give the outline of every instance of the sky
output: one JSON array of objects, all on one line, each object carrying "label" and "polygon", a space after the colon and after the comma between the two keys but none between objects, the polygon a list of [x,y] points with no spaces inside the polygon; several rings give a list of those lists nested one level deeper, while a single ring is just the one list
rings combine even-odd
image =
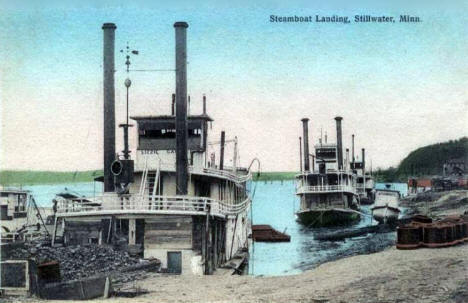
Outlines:
[{"label": "sky", "polygon": [[[336,140],[334,116],[343,116],[344,147],[351,147],[351,134],[355,134],[356,149],[366,148],[366,156],[374,168],[395,166],[411,151],[422,146],[467,136],[468,126],[468,21],[465,13],[467,5],[454,2],[442,8],[435,5],[380,5],[365,3],[332,5],[328,2],[294,1],[287,4],[259,1],[253,6],[246,3],[232,5],[211,1],[194,3],[178,2],[169,6],[160,2],[111,2],[68,4],[64,2],[50,2],[47,6],[33,2],[19,6],[0,0],[0,169],[72,171],[102,168],[103,97],[102,78],[102,23],[116,23],[116,119],[118,124],[125,120],[125,78],[130,77],[133,83],[130,92],[130,115],[170,113],[171,94],[175,91],[175,73],[170,71],[125,73],[124,55],[118,51],[128,44],[140,54],[131,58],[134,69],[174,69],[174,25],[176,21],[188,21],[188,92],[192,98],[190,113],[200,113],[203,93],[207,96],[208,112],[214,119],[210,140],[217,140],[222,129],[228,138],[238,136],[241,164],[247,166],[254,157],[260,158],[263,171],[290,171],[299,169],[299,138],[302,134],[301,118],[310,118],[310,144],[316,144],[322,130],[328,133],[329,142]],[[421,23],[364,24],[272,23],[269,16],[352,16],[361,14],[396,16],[408,14],[421,17]],[[117,149],[122,150],[121,129],[116,128]],[[135,133],[131,133],[131,144],[135,144]]]}]

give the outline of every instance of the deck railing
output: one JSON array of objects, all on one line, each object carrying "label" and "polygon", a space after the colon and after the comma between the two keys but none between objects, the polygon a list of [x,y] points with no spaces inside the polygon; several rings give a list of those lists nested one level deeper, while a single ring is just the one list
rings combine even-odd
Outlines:
[{"label": "deck railing", "polygon": [[247,181],[251,178],[251,174],[249,171],[247,174],[243,175],[239,175],[232,172],[231,171],[215,169],[211,168],[206,168],[193,166],[189,166],[189,171],[193,173],[208,175],[213,176],[224,177],[232,180],[238,183],[242,183]]},{"label": "deck railing", "polygon": [[88,215],[92,214],[97,215],[107,213],[123,214],[127,213],[170,214],[206,214],[209,210],[209,214],[223,217],[229,215],[235,215],[245,210],[248,206],[250,202],[249,197],[239,203],[230,203],[213,199],[201,197],[179,196],[143,196],[139,195],[109,196],[103,196],[93,197],[93,201],[84,203],[70,200],[61,200],[58,206],[57,213],[61,217],[72,216]]},{"label": "deck railing", "polygon": [[[226,178],[231,180],[237,183],[242,183],[248,181],[252,176],[250,170],[245,174],[239,174],[235,173],[231,170],[222,170],[214,168],[209,168],[198,166],[189,166],[188,169],[190,173]],[[149,163],[147,165],[147,170],[157,170],[159,165],[160,165],[160,170],[165,171],[176,171],[175,163],[171,163],[161,162],[160,164]],[[242,170],[240,167],[238,171]],[[146,168],[141,168],[144,170]]]},{"label": "deck railing", "polygon": [[350,185],[320,185],[318,186],[300,186],[296,189],[296,193],[298,194],[315,193],[328,193],[343,192],[356,193],[356,188]]}]

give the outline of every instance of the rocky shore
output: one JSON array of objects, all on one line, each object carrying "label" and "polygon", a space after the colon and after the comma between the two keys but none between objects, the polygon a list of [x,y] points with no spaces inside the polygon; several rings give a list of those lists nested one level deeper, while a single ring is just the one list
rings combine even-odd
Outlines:
[{"label": "rocky shore", "polygon": [[[398,250],[393,247],[379,253],[351,257],[324,264],[315,269],[298,275],[275,277],[230,276],[221,278],[217,276],[192,277],[188,276],[151,277],[138,282],[138,286],[149,292],[135,298],[112,298],[113,302],[299,302],[334,302],[338,303],[357,302],[365,303],[386,302],[457,302],[468,302],[468,259],[468,244],[439,249]],[[94,302],[110,302],[107,300],[97,300]]]}]

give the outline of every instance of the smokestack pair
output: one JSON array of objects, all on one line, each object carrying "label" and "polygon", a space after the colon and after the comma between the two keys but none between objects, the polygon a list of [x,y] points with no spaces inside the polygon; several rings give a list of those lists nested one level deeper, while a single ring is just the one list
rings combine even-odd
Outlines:
[{"label": "smokestack pair", "polygon": [[[186,30],[189,25],[185,22],[176,22],[174,25],[175,30],[176,72],[176,92],[175,96],[176,126],[176,176],[177,194],[186,195],[188,186],[188,175],[187,138],[188,134],[187,127],[187,82],[186,71],[187,61]],[[110,192],[114,191],[114,183],[111,168],[112,163],[115,159],[115,85],[114,81],[115,63],[115,33],[116,25],[113,23],[104,23],[102,27],[103,31],[103,79],[104,119],[104,192]]]},{"label": "smokestack pair", "polygon": [[[309,149],[308,127],[308,123],[309,119],[304,117],[301,121],[303,122],[303,129],[304,161],[304,170],[309,172],[310,168]],[[342,127],[341,125],[342,117],[335,117],[336,122],[337,136],[337,152],[338,168],[339,170],[343,169],[343,160],[342,137]]]}]

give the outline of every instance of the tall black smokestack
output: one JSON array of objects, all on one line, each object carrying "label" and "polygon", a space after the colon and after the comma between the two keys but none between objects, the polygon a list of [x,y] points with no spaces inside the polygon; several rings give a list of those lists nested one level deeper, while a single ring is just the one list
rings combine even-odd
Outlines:
[{"label": "tall black smokestack", "polygon": [[355,136],[356,135],[352,134],[352,162],[354,166],[355,159],[355,155],[354,140]]},{"label": "tall black smokestack", "polygon": [[303,138],[299,137],[299,145],[300,151],[299,149],[300,153],[300,172],[304,171],[303,170],[302,155],[302,139]]},{"label": "tall black smokestack", "polygon": [[206,97],[207,96],[203,95],[203,115],[206,115]]},{"label": "tall black smokestack", "polygon": [[188,192],[188,151],[187,140],[188,136],[187,125],[187,79],[186,75],[187,67],[187,41],[186,30],[189,25],[185,22],[176,22],[174,25],[175,30],[176,72],[176,118],[175,116],[176,126],[176,189],[177,195],[186,195]]},{"label": "tall black smokestack", "polygon": [[342,117],[337,116],[339,117],[335,117],[336,122],[337,138],[337,151],[338,165],[338,169],[343,169],[343,158],[342,139],[342,127],[341,125]]},{"label": "tall black smokestack", "polygon": [[346,150],[346,159],[345,164],[347,164],[348,165],[350,160],[349,155],[349,149],[348,148],[344,149]]},{"label": "tall black smokestack", "polygon": [[188,95],[188,115],[190,115],[190,110],[191,102],[190,95]]},{"label": "tall black smokestack", "polygon": [[365,150],[366,149],[362,148],[362,170],[365,171]]},{"label": "tall black smokestack", "polygon": [[103,31],[103,86],[104,120],[104,149],[104,192],[114,192],[114,178],[111,172],[111,166],[115,158],[115,87],[114,83],[115,61],[114,57],[115,51],[115,33],[116,25],[113,23],[104,23],[102,27]]},{"label": "tall black smokestack", "polygon": [[304,118],[300,120],[303,122],[303,135],[304,155],[304,171],[309,171],[310,169],[309,150],[309,146],[308,127],[308,123],[309,119],[308,118]]},{"label": "tall black smokestack", "polygon": [[225,131],[222,131],[221,134],[220,151],[220,160],[219,169],[222,170],[223,170],[224,166],[224,154],[225,136]]},{"label": "tall black smokestack", "polygon": [[175,114],[175,96],[177,95],[173,94],[172,95],[171,111],[171,115],[174,116]]}]

